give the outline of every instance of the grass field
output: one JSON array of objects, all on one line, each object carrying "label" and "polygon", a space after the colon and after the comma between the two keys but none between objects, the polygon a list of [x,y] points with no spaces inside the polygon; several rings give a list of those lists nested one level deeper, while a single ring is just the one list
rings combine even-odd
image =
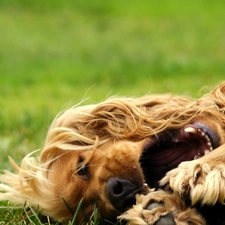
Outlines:
[{"label": "grass field", "polygon": [[[40,0],[36,1],[22,0],[0,0],[0,7],[0,150],[0,161],[1,169],[10,168],[7,156],[11,155],[18,162],[29,152],[42,147],[47,129],[55,115],[64,108],[86,99],[86,103],[92,103],[100,101],[112,95],[138,96],[150,93],[158,93],[169,92],[197,97],[223,80],[225,73],[225,33],[224,26],[225,16],[224,12],[225,2],[220,0],[210,1],[193,0],[182,2],[175,0],[109,1],[98,0],[94,1],[71,0],[65,1],[56,0],[52,1]],[[28,215],[24,209],[12,211],[8,205],[6,209],[0,209],[0,224],[43,224],[35,214]],[[208,88],[200,91],[203,86]]]}]

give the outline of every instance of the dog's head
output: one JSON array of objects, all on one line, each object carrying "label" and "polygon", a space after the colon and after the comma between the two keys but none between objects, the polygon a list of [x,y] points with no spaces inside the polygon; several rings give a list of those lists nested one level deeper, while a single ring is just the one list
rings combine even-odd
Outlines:
[{"label": "dog's head", "polygon": [[69,219],[75,211],[80,200],[82,199],[81,216],[92,212],[95,204],[99,208],[103,216],[107,218],[114,218],[123,211],[135,203],[135,194],[140,193],[145,193],[147,189],[146,182],[150,188],[156,187],[160,179],[170,170],[176,167],[183,161],[193,160],[206,154],[225,142],[224,132],[223,109],[222,101],[215,102],[216,90],[206,97],[196,101],[185,98],[168,96],[148,96],[138,99],[112,99],[95,106],[74,108],[57,117],[49,131],[42,157],[42,164],[47,162],[48,168],[47,177],[52,183],[52,190],[58,200],[56,208],[52,216],[60,218]]},{"label": "dog's head", "polygon": [[[19,182],[23,187],[20,195],[31,205],[43,208],[43,213],[57,219],[68,220],[72,218],[80,201],[82,201],[78,219],[80,221],[96,207],[100,209],[100,213],[106,218],[112,219],[135,203],[135,194],[148,192],[148,187],[152,188],[157,186],[158,182],[166,172],[178,166],[180,162],[198,158],[208,153],[225,142],[225,119],[224,115],[225,107],[225,83],[221,83],[215,90],[198,100],[169,95],[147,96],[138,99],[128,98],[111,99],[96,105],[75,107],[64,112],[54,120],[49,130],[44,148],[42,152],[40,165],[30,163],[23,171],[25,175],[20,175]],[[19,184],[6,177],[5,183],[18,189]],[[31,167],[31,172],[26,174],[27,167]],[[30,182],[31,178],[27,180],[28,174],[35,182]]]},{"label": "dog's head", "polygon": [[94,151],[90,150],[82,151],[59,151],[57,154],[58,159],[48,167],[47,177],[52,183],[51,191],[54,192],[57,200],[52,217],[66,220],[71,219],[75,212],[80,201],[82,200],[79,216],[79,222],[86,215],[91,215],[95,206],[100,209],[100,213],[106,218],[116,218],[117,215],[135,203],[135,195],[138,193],[146,193],[147,186],[144,183],[144,177],[140,166],[139,165],[139,160],[144,142],[138,142],[136,143],[125,141],[117,142],[108,142],[98,147]]}]

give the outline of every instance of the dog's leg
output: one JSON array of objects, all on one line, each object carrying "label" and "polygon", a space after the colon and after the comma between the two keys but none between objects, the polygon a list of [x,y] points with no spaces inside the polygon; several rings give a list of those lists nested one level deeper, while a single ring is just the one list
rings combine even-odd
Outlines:
[{"label": "dog's leg", "polygon": [[225,196],[225,145],[223,145],[201,158],[188,162],[184,162],[179,165],[179,167],[167,173],[167,175],[161,180],[161,185],[169,185],[174,192],[181,195],[182,197],[186,197],[190,198],[192,205],[200,201],[204,206],[204,204],[213,205],[218,202],[219,203],[224,204]]},{"label": "dog's leg", "polygon": [[123,214],[119,218],[123,220],[127,220],[129,223],[129,225],[190,225],[188,224],[197,225],[204,225],[205,223],[204,219],[197,213],[195,209],[187,208],[182,200],[177,195],[164,192],[165,191],[157,191],[155,192],[151,192],[146,195],[137,195],[137,203],[130,209]]}]

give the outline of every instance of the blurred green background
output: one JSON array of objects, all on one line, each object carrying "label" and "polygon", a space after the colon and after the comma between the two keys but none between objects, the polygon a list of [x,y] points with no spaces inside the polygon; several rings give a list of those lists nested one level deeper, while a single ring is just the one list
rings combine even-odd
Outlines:
[{"label": "blurred green background", "polygon": [[100,101],[112,95],[133,96],[138,96],[150,93],[161,93],[168,92],[198,97],[209,89],[199,91],[204,86],[211,88],[223,80],[225,73],[225,12],[225,1],[193,0],[186,1],[170,0],[111,1],[99,0],[66,0],[0,0],[0,136],[1,168],[8,167],[7,156],[10,155],[19,160],[26,154],[31,151],[42,147],[48,127],[56,114],[66,106],[75,104],[87,98],[86,103],[92,103]]},{"label": "blurred green background", "polygon": [[[10,168],[7,158],[9,154],[19,162],[23,156],[31,151],[42,147],[48,127],[55,116],[60,110],[86,99],[86,103],[93,103],[101,101],[112,95],[133,96],[138,96],[150,93],[161,93],[168,92],[199,97],[224,79],[225,71],[225,1],[193,0],[186,1],[170,0],[142,0],[138,1],[72,0],[0,0],[0,7],[0,151],[1,155],[0,162],[1,168]],[[202,87],[208,87],[201,91]]]}]

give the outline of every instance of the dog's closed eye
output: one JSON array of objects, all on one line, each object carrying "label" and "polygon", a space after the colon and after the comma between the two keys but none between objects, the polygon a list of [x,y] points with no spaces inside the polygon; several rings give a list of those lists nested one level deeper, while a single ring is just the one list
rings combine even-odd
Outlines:
[{"label": "dog's closed eye", "polygon": [[90,174],[88,165],[89,164],[85,163],[84,157],[82,156],[80,156],[78,164],[77,168],[78,166],[77,171],[78,175],[85,179],[89,179],[90,178]]}]

